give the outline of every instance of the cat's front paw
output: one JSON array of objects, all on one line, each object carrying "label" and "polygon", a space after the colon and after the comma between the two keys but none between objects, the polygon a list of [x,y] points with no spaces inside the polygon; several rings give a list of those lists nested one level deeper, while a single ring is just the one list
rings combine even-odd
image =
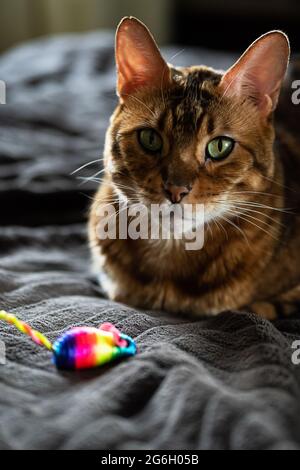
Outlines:
[{"label": "cat's front paw", "polygon": [[276,306],[273,303],[265,301],[260,301],[262,302],[255,302],[250,305],[249,305],[248,309],[252,312],[266,319],[270,320],[274,320],[278,317],[277,312]]},{"label": "cat's front paw", "polygon": [[289,316],[294,314],[298,311],[297,302],[286,302],[278,300],[273,301],[267,301],[255,302],[251,304],[248,308],[250,311],[266,319],[271,320],[275,320],[276,318]]}]

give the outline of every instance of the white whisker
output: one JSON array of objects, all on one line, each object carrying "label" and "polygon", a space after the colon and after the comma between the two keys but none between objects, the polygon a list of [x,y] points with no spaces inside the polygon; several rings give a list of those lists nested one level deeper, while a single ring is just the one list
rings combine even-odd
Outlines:
[{"label": "white whisker", "polygon": [[[279,241],[281,241],[276,237],[274,237],[272,233],[271,233],[262,227],[256,224],[250,220],[248,219],[249,215],[245,215],[245,217],[238,213],[238,214],[233,211],[228,210],[234,215],[234,216],[239,218],[245,221],[246,222],[251,224],[264,232],[269,236],[273,238],[274,240]],[[262,222],[261,220],[260,222]]]},{"label": "white whisker", "polygon": [[135,100],[140,104],[144,106],[152,115],[155,119],[156,117],[156,116],[154,112],[150,108],[150,107],[145,104],[145,103],[135,96],[130,94],[124,94],[124,95],[134,99]]},{"label": "white whisker", "polygon": [[246,235],[243,230],[239,227],[231,220],[227,218],[223,215],[218,217],[224,220],[238,230],[242,235],[246,241],[249,247],[250,247],[250,244],[248,239]]},{"label": "white whisker", "polygon": [[73,171],[70,175],[73,175],[90,165],[94,164],[103,160],[104,159],[99,159],[92,161],[85,164]]}]

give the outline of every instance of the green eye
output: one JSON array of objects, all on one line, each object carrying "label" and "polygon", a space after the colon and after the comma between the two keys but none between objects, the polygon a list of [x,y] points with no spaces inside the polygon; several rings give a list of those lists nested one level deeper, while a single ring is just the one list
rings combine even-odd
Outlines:
[{"label": "green eye", "polygon": [[209,142],[206,148],[206,157],[211,159],[218,160],[226,158],[232,151],[234,146],[234,140],[228,137],[225,137],[221,136],[223,137],[218,137],[214,139]]},{"label": "green eye", "polygon": [[151,129],[143,129],[138,132],[138,137],[140,145],[146,150],[146,151],[155,153],[161,151],[163,144],[162,139],[158,133],[155,130]]}]

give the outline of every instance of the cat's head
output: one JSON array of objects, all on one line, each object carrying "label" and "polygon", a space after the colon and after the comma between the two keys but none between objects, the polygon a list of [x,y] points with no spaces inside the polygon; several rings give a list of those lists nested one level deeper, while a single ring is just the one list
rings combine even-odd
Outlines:
[{"label": "cat's head", "polygon": [[257,39],[230,69],[224,73],[202,66],[175,68],[164,61],[151,34],[141,22],[134,18],[125,18],[118,27],[116,38],[117,86],[119,104],[111,119],[111,125],[107,134],[105,154],[105,166],[119,195],[131,202],[156,203],[205,203],[207,219],[213,218],[228,209],[228,201],[246,199],[253,192],[264,191],[272,179],[274,170],[274,157],[273,152],[274,132],[272,116],[277,104],[281,85],[286,71],[289,58],[289,44],[285,33],[273,31]]}]

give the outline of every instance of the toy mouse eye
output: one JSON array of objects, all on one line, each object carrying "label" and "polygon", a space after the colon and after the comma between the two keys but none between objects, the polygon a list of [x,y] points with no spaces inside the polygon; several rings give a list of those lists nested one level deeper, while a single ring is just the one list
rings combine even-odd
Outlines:
[{"label": "toy mouse eye", "polygon": [[157,152],[161,151],[162,149],[163,144],[161,136],[154,130],[150,128],[148,129],[143,129],[138,131],[138,139],[140,144],[142,148],[148,152],[156,153]]},{"label": "toy mouse eye", "polygon": [[206,148],[206,158],[209,158],[213,160],[220,160],[225,158],[229,156],[229,155],[232,151],[234,147],[234,140],[228,137],[222,136],[220,137],[215,138],[209,142]]}]

